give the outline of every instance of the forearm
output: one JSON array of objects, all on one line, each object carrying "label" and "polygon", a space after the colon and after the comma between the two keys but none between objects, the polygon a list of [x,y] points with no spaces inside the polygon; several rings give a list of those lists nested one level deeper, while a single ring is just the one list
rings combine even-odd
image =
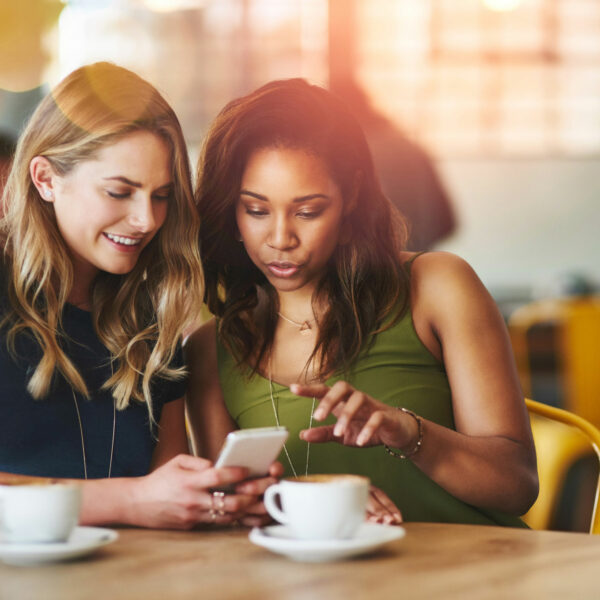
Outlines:
[{"label": "forearm", "polygon": [[414,464],[434,481],[454,496],[467,503],[484,508],[497,509],[510,514],[522,514],[526,512],[537,497],[538,489],[537,471],[534,450],[521,442],[499,436],[469,436],[452,430],[427,420],[423,420],[423,442],[419,451],[410,458]]},{"label": "forearm", "polygon": [[130,525],[143,525],[138,521],[139,513],[136,509],[136,490],[139,482],[139,478],[117,478],[113,479],[105,479],[91,480],[80,482],[82,487],[82,504],[80,516],[80,524],[85,525],[121,524]]}]

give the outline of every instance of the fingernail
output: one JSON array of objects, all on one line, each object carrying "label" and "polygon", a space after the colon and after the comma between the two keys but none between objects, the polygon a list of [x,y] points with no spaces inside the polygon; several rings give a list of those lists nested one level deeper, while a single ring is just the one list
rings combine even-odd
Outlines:
[{"label": "fingernail", "polygon": [[299,389],[299,385],[297,384],[291,384],[289,388],[292,393],[297,394]]},{"label": "fingernail", "polygon": [[324,412],[322,409],[316,409],[314,413],[313,412],[313,417],[317,419],[317,420],[321,420],[325,417]]},{"label": "fingernail", "polygon": [[333,430],[334,435],[339,437],[340,436],[343,434],[343,425],[339,423],[337,423],[334,428],[334,432]]},{"label": "fingernail", "polygon": [[363,446],[363,445],[366,441],[366,436],[362,434],[360,434],[357,439],[356,442],[358,446]]}]

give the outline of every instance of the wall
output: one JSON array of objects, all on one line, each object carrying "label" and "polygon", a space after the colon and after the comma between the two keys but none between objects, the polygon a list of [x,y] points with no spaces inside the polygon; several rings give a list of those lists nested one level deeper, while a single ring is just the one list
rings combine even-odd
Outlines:
[{"label": "wall", "polygon": [[458,231],[438,248],[455,252],[470,262],[490,290],[506,295],[510,289],[542,286],[566,272],[578,271],[600,283],[600,159],[574,160],[557,158],[540,160],[450,159],[438,161],[439,171],[453,197],[459,222]]}]

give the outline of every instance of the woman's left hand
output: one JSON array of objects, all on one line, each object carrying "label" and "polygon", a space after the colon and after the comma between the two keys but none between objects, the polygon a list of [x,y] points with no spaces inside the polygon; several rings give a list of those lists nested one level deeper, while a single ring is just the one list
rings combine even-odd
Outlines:
[{"label": "woman's left hand", "polygon": [[402,523],[403,519],[400,511],[388,496],[380,489],[374,486],[370,486],[369,495],[367,502],[367,508],[366,521],[374,523],[379,523],[389,525],[398,525]]},{"label": "woman's left hand", "polygon": [[321,399],[313,415],[316,420],[323,421],[331,412],[337,419],[336,424],[316,427],[302,431],[299,436],[305,441],[313,443],[334,441],[351,446],[371,446],[384,444],[396,448],[411,447],[418,438],[418,426],[415,419],[405,413],[385,404],[354,388],[345,381],[338,381],[331,387],[321,384],[307,385],[293,384],[289,387],[293,394]]}]

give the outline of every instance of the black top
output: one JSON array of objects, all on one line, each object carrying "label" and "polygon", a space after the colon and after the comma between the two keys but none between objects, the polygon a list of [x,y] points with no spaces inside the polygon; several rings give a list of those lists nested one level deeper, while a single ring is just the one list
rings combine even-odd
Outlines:
[{"label": "black top", "polygon": [[[27,391],[26,385],[41,356],[41,350],[31,335],[21,334],[17,341],[17,358],[8,353],[5,335],[0,336],[0,471],[42,476],[66,478],[84,478],[84,473],[80,427],[71,388],[61,375],[56,375],[49,395],[43,400],[34,400]],[[103,383],[111,376],[110,353],[97,337],[93,327],[91,313],[67,304],[63,314],[63,326],[68,339],[63,347],[83,377],[90,393],[90,400],[77,394],[85,447],[88,478],[102,478],[108,476],[113,428],[113,403],[110,391],[100,389]],[[156,427],[151,431],[146,405],[133,400],[127,409],[116,412],[116,430],[111,477],[140,476],[148,473],[157,435]],[[158,423],[165,403],[182,397],[187,383],[185,379],[174,381],[155,379],[152,388],[154,418]],[[183,355],[180,347],[171,366],[175,367],[183,365]]]}]

